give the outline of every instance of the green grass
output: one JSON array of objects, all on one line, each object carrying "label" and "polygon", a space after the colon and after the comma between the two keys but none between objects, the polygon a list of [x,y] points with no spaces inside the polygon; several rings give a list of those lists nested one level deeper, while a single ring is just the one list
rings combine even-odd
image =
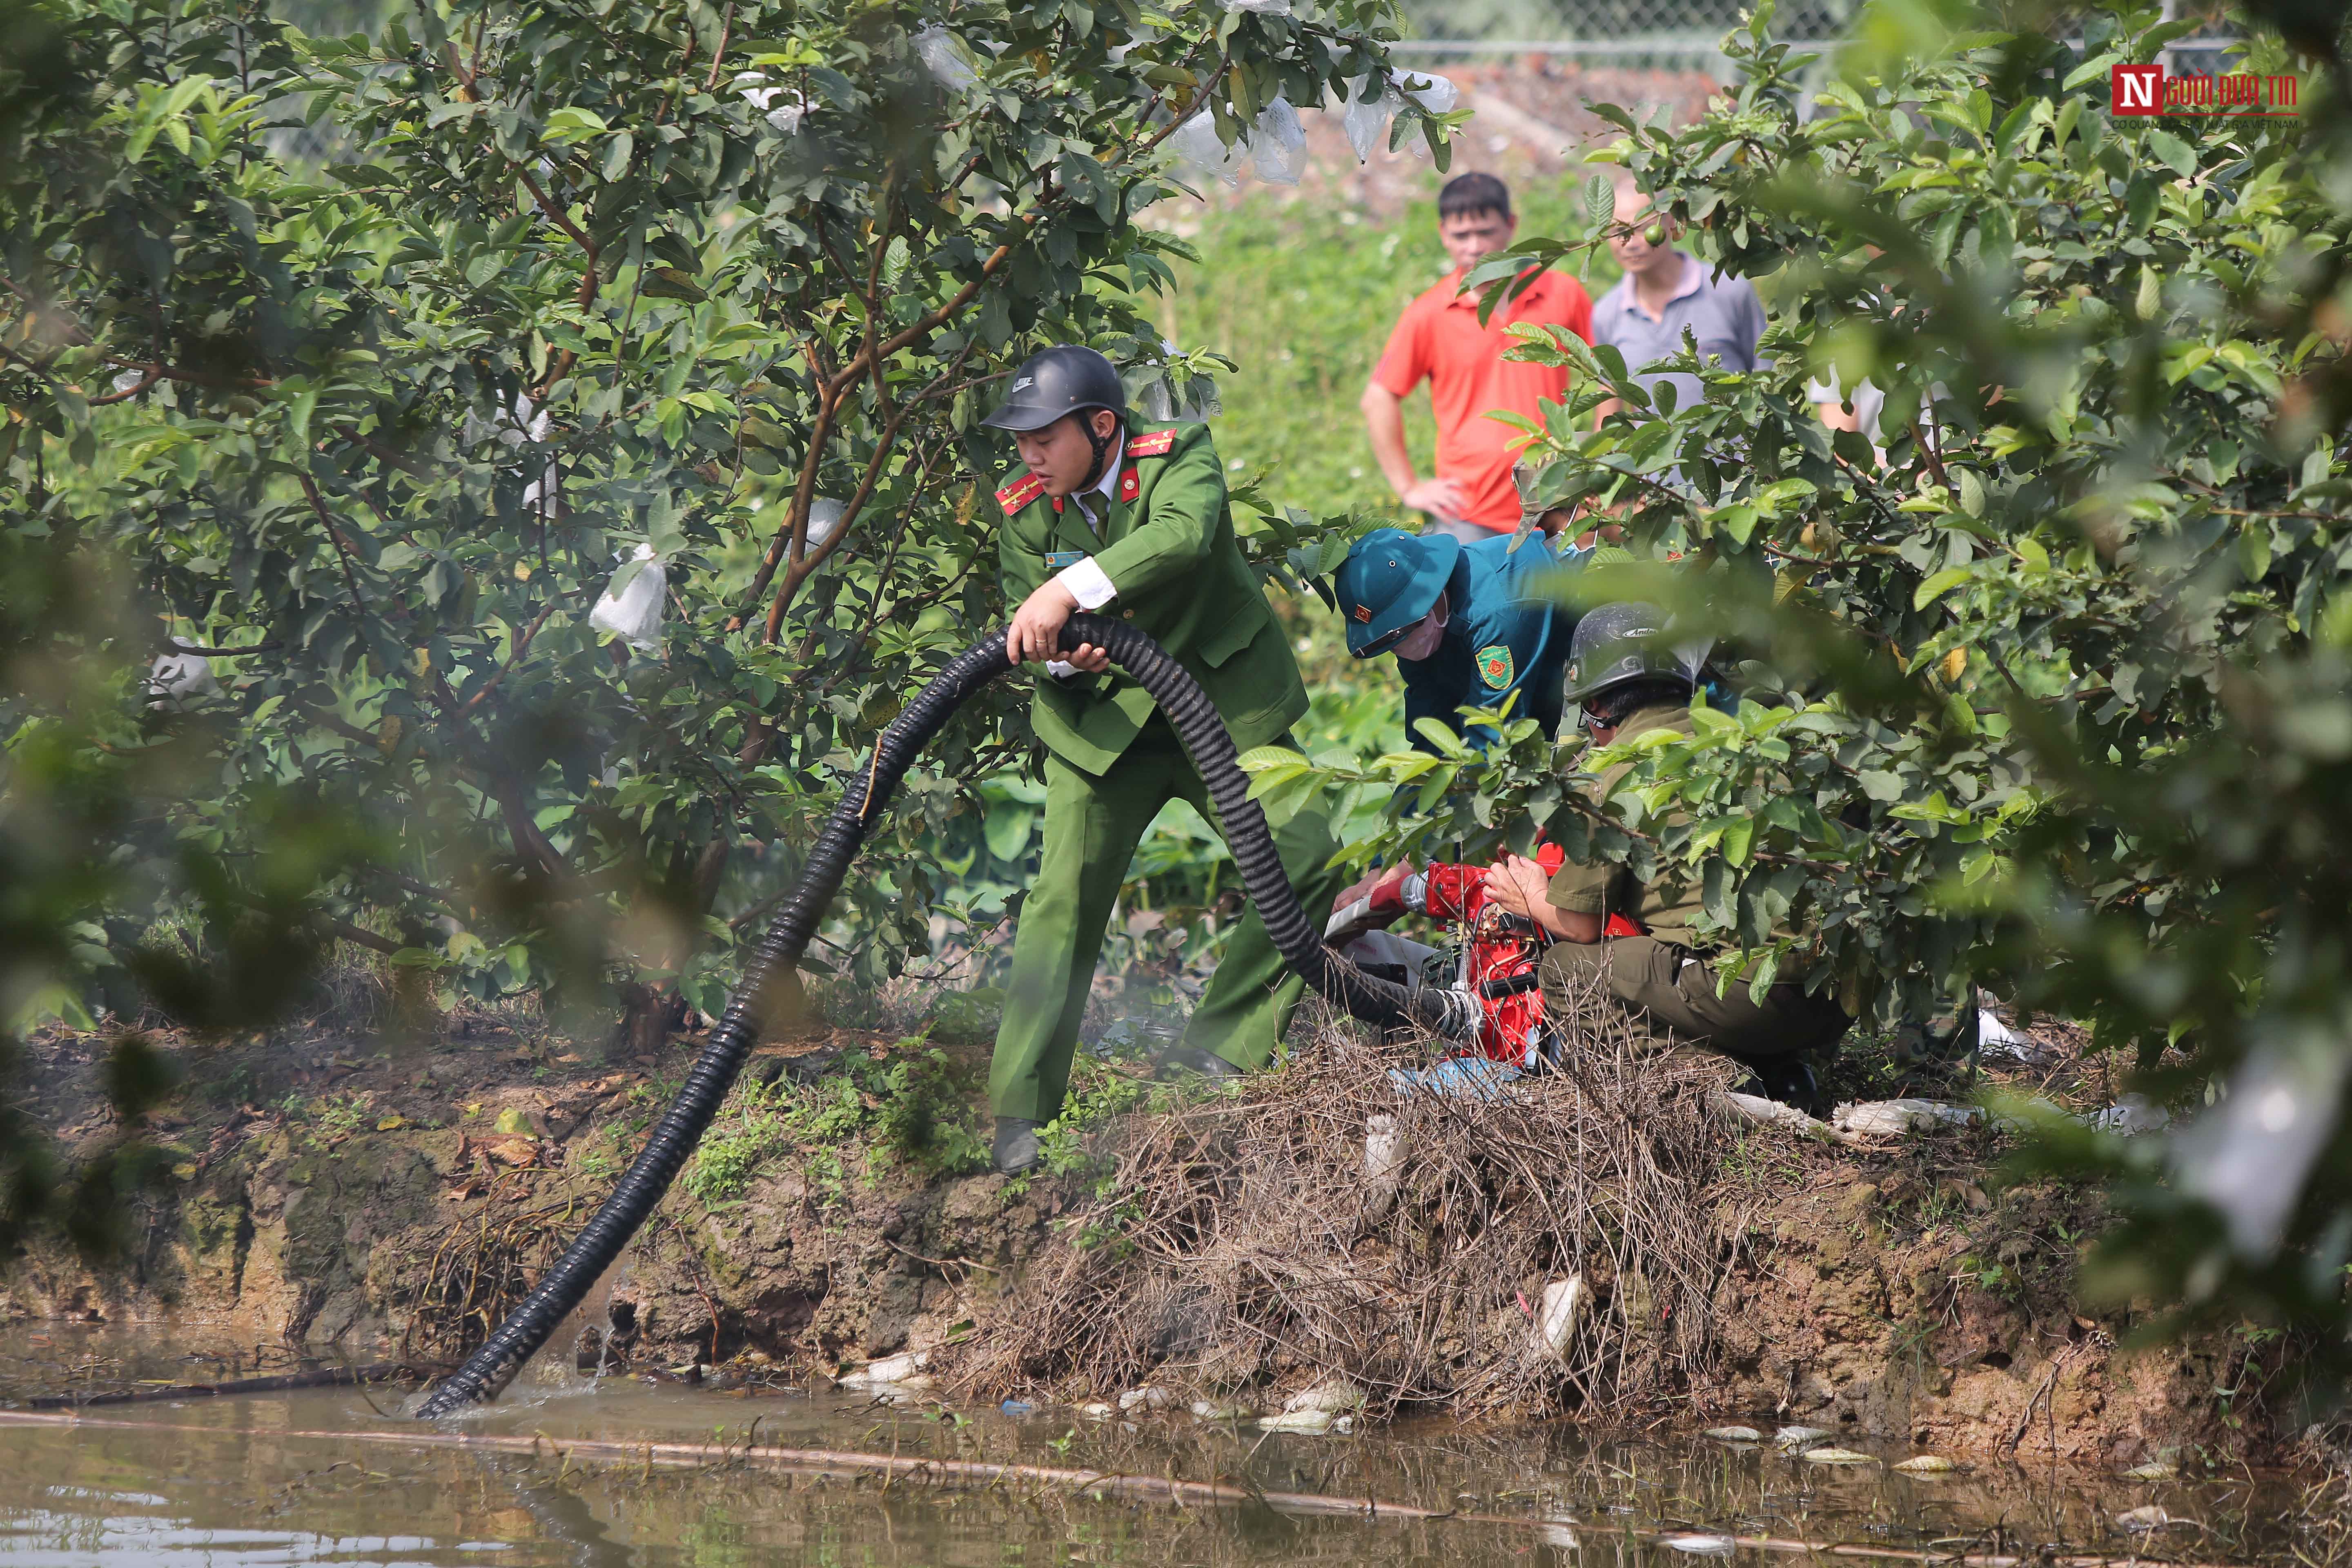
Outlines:
[{"label": "green grass", "polygon": [[867,1184],[879,1177],[872,1161],[878,1157],[931,1176],[963,1174],[986,1167],[988,1147],[972,1104],[978,1088],[940,1051],[911,1039],[898,1041],[898,1053],[878,1064],[854,1051],[814,1083],[803,1088],[782,1079],[766,1087],[746,1087],[734,1095],[680,1178],[683,1186],[708,1208],[717,1210],[740,1199],[770,1159],[795,1150],[806,1151],[819,1187],[845,1192],[853,1165]]},{"label": "green grass", "polygon": [[[1179,268],[1177,290],[1157,307],[1164,331],[1183,347],[1207,346],[1229,357],[1239,369],[1219,378],[1223,412],[1211,424],[1221,456],[1264,475],[1269,498],[1317,516],[1361,510],[1417,529],[1420,520],[1400,507],[1372,458],[1357,404],[1397,318],[1412,299],[1442,278],[1449,265],[1436,235],[1435,194],[1441,178],[1432,171],[1423,195],[1393,221],[1374,221],[1353,211],[1260,195],[1203,212],[1184,197],[1153,212],[1149,220],[1165,225],[1199,216],[1202,226],[1191,239],[1202,260]],[[1404,745],[1401,689],[1391,665],[1363,665],[1347,657],[1339,622],[1317,599],[1285,606],[1314,706],[1298,736],[1309,752],[1340,750],[1360,757]],[[1521,213],[1518,237],[1579,237],[1584,231],[1571,182],[1515,190]],[[1408,445],[1419,473],[1431,472],[1435,429],[1424,387],[1405,403]],[[1580,281],[1596,300],[1618,275],[1613,258],[1602,248],[1588,254]]]},{"label": "green grass", "polygon": [[[1410,300],[1442,278],[1449,264],[1437,240],[1433,172],[1427,195],[1392,222],[1376,222],[1348,210],[1258,198],[1209,212],[1192,242],[1202,260],[1179,268],[1179,289],[1159,311],[1163,327],[1180,345],[1213,347],[1240,367],[1220,380],[1223,414],[1212,425],[1223,457],[1270,473],[1269,494],[1318,515],[1362,508],[1406,521],[1372,458],[1356,405],[1398,316]],[[1563,181],[1556,188],[1522,188],[1519,236],[1573,237],[1584,232],[1573,211],[1579,195]],[[1435,441],[1425,389],[1407,402],[1408,443],[1420,471],[1427,473]],[[1593,253],[1583,283],[1595,299],[1614,280],[1615,265],[1604,249]],[[1156,208],[1150,219],[1168,222],[1175,215]]]}]

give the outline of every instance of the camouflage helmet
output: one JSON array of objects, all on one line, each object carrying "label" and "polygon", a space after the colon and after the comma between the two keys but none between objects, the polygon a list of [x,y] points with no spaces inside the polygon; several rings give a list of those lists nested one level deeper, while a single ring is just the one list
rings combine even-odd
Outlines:
[{"label": "camouflage helmet", "polygon": [[1623,601],[1600,606],[1585,614],[1577,623],[1565,677],[1565,700],[1580,704],[1601,691],[1631,680],[1650,678],[1675,679],[1695,686],[1712,645],[1712,638],[1669,642],[1670,618],[1661,607],[1645,602]]}]

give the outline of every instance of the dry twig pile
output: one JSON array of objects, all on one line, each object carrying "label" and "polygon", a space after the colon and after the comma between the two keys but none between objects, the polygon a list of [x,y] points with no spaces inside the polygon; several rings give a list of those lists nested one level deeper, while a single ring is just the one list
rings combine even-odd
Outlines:
[{"label": "dry twig pile", "polygon": [[[1360,1384],[1376,1403],[1443,1402],[1459,1413],[1633,1415],[1696,1383],[1713,1345],[1712,1300],[1736,1226],[1718,1222],[1721,1152],[1735,1134],[1706,1104],[1728,1071],[1714,1059],[1653,1054],[1629,1027],[1584,1039],[1567,1068],[1473,1098],[1400,1090],[1389,1069],[1425,1058],[1410,1047],[1372,1045],[1345,1021],[1326,1022],[1282,1072],[1247,1080],[1231,1096],[1129,1121],[1102,1135],[1114,1170],[961,1357],[966,1387],[1115,1391],[1149,1379],[1221,1390],[1338,1374]],[[1560,1349],[1548,1342],[1540,1323],[1570,1279],[1580,1281],[1580,1308]]]}]

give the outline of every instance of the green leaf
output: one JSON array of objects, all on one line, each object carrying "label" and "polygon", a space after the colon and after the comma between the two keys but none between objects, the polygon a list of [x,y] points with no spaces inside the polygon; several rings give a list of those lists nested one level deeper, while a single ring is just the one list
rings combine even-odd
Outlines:
[{"label": "green leaf", "polygon": [[1586,182],[1582,194],[1584,214],[1589,228],[1597,231],[1606,227],[1612,220],[1614,203],[1613,184],[1608,176],[1596,174]]},{"label": "green leaf", "polygon": [[1892,803],[1901,800],[1906,792],[1905,781],[1900,774],[1890,771],[1864,769],[1855,775],[1869,798],[1881,803]]},{"label": "green leaf", "polygon": [[991,854],[1000,861],[1016,861],[1022,857],[1031,839],[1037,814],[1028,807],[1006,805],[992,808],[985,817],[984,837]]},{"label": "green leaf", "polygon": [[677,268],[664,266],[648,268],[641,277],[640,291],[648,297],[674,299],[697,302],[708,300],[709,295],[693,276]]},{"label": "green leaf", "polygon": [[2147,144],[2162,163],[2185,178],[2195,174],[2200,164],[2195,150],[2183,138],[2158,128],[2150,128],[2147,137]]},{"label": "green leaf", "polygon": [[2270,574],[2272,562],[2271,527],[2266,521],[2251,521],[2239,537],[2240,565],[2247,582],[2259,584]]},{"label": "green leaf", "polygon": [[568,106],[555,110],[546,119],[542,134],[546,140],[559,142],[576,141],[607,133],[609,129],[604,118],[593,110]]},{"label": "green leaf", "polygon": [[1969,567],[1951,567],[1937,572],[1924,580],[1915,593],[1912,607],[1916,610],[1923,610],[1950,590],[1972,580],[1975,574]]},{"label": "green leaf", "polygon": [[1279,765],[1291,764],[1303,768],[1309,765],[1307,758],[1295,749],[1277,745],[1262,745],[1239,753],[1236,762],[1244,773],[1252,773]]}]

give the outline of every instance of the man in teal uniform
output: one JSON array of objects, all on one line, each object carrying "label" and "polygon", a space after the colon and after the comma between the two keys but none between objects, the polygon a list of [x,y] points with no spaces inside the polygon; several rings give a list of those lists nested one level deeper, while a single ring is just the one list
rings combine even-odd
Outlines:
[{"label": "man in teal uniform", "polygon": [[[1359,540],[1335,574],[1335,589],[1350,653],[1360,659],[1393,652],[1405,682],[1405,720],[1413,745],[1433,751],[1416,721],[1432,717],[1462,735],[1461,707],[1500,708],[1515,692],[1514,714],[1536,717],[1547,736],[1555,734],[1563,714],[1562,679],[1576,618],[1561,601],[1558,576],[1577,559],[1572,546],[1564,563],[1541,534],[1531,534],[1514,550],[1508,535],[1467,543],[1442,534],[1413,535],[1384,527]],[[1484,730],[1469,738],[1481,743],[1493,733]]]},{"label": "man in teal uniform", "polygon": [[[1024,1170],[1039,1158],[1035,1131],[1060,1109],[1104,929],[1137,844],[1166,802],[1181,796],[1214,822],[1204,785],[1149,694],[1090,644],[1061,656],[1056,642],[1068,616],[1080,609],[1118,617],[1149,634],[1202,684],[1240,749],[1283,742],[1308,703],[1288,642],[1235,541],[1221,466],[1205,426],[1135,430],[1115,367],[1093,350],[1064,345],[1044,351],[1017,370],[1005,403],[982,422],[1014,433],[1025,473],[999,490],[1001,577],[1007,604],[1016,605],[1006,636],[1013,662],[1045,663],[1031,712],[1035,733],[1045,748],[1045,828],[1039,875],[1017,918],[1013,967],[990,1077],[998,1170]],[[1255,910],[1244,913],[1176,1053],[1181,1064],[1215,1077],[1265,1065],[1300,995]],[[1307,909],[1326,909],[1341,879],[1325,867],[1334,847],[1326,813],[1308,807],[1276,827],[1283,868]]]}]

